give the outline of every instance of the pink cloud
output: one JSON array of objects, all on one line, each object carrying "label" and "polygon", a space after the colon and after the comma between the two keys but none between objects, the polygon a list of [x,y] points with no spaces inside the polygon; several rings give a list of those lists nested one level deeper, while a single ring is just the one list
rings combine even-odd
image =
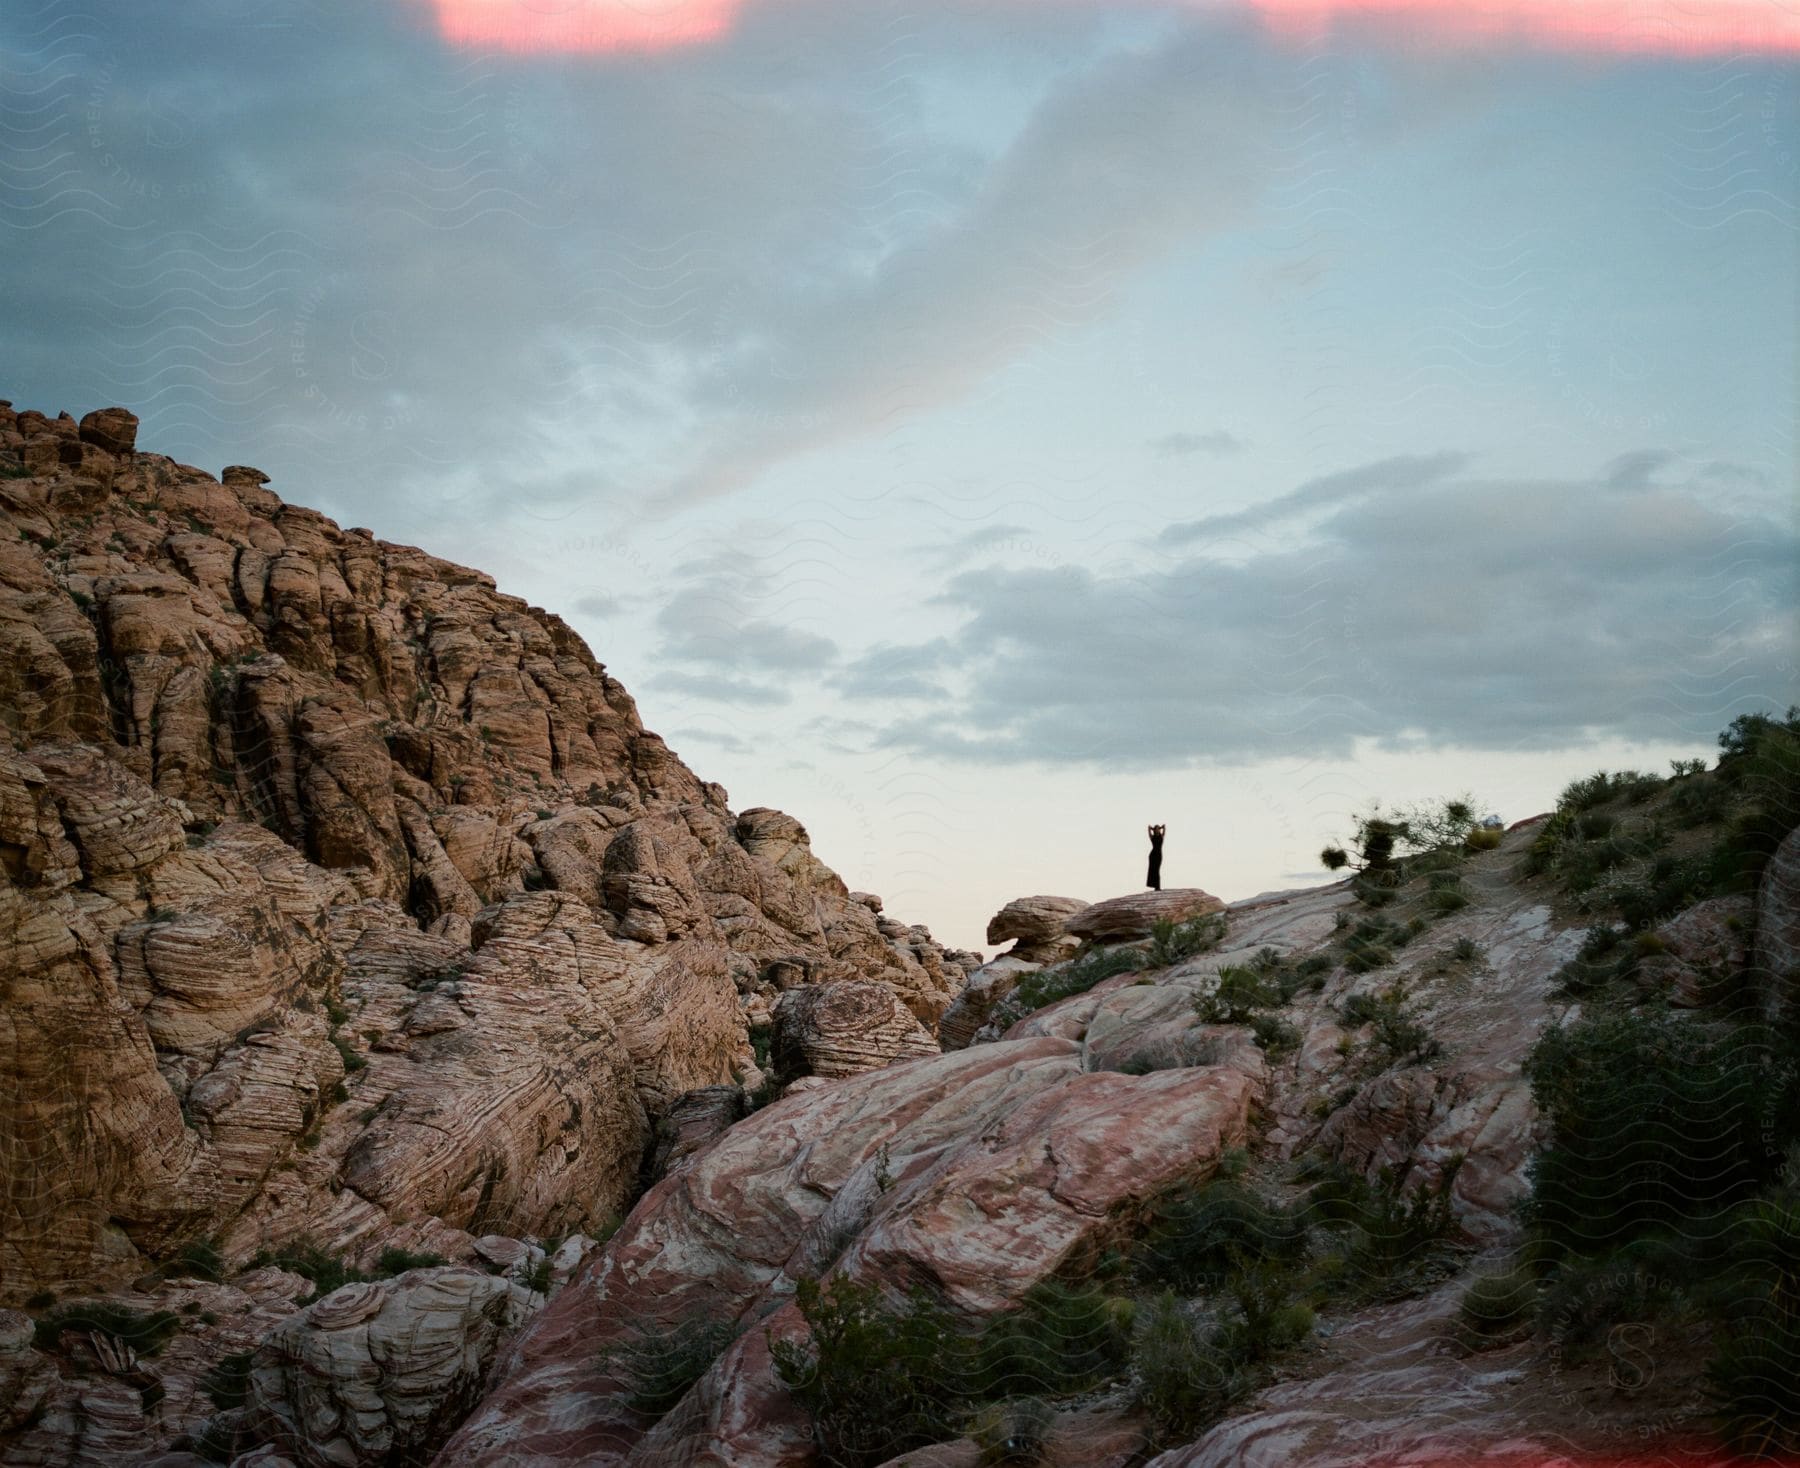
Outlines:
[{"label": "pink cloud", "polygon": [[[1467,0],[1163,0],[1167,4],[1193,10],[1254,12],[1276,36],[1305,42],[1344,27],[1413,47],[1467,49],[1522,46],[1574,53],[1704,55],[1747,53],[1800,55],[1800,12],[1775,0],[1484,0],[1476,5]],[[428,0],[439,32],[451,44],[532,53],[649,53],[707,44],[728,37],[748,5],[777,6],[785,0]],[[1105,5],[1119,0],[934,0],[945,5]]]}]

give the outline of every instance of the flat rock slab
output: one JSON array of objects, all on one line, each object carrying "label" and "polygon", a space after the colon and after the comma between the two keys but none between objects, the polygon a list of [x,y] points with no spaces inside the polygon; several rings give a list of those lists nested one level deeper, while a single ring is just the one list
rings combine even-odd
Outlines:
[{"label": "flat rock slab", "polygon": [[1071,935],[1090,940],[1108,942],[1138,939],[1150,936],[1157,921],[1184,922],[1208,913],[1223,911],[1226,906],[1221,899],[1200,889],[1168,889],[1115,897],[1088,906],[1067,919],[1065,929]]}]

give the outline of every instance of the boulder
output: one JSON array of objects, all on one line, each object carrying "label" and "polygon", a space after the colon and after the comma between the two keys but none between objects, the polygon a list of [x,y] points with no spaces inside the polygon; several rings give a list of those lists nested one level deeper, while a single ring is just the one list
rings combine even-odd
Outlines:
[{"label": "boulder", "polygon": [[937,1054],[940,1046],[887,986],[875,983],[842,982],[801,987],[784,992],[774,1006],[770,1056],[777,1075],[785,1077],[816,1076],[830,1079],[859,1074],[905,1059]]},{"label": "boulder", "polygon": [[1051,964],[1073,954],[1081,941],[1066,931],[1067,920],[1090,905],[1079,899],[1040,895],[1014,899],[990,919],[985,938],[989,945],[1012,941],[1014,945],[1007,956],[1041,964]]},{"label": "boulder", "polygon": [[81,439],[111,455],[128,456],[134,452],[139,421],[138,417],[124,408],[115,406],[91,411],[80,420],[78,430]]},{"label": "boulder", "polygon": [[541,1297],[505,1278],[462,1267],[413,1270],[394,1279],[346,1285],[279,1325],[256,1351],[250,1371],[253,1431],[305,1468],[333,1468],[350,1463],[421,1461],[443,1440],[477,1392],[501,1344],[525,1320]]},{"label": "boulder", "polygon": [[1223,911],[1225,905],[1222,900],[1200,889],[1168,889],[1120,896],[1090,905],[1068,917],[1065,923],[1066,932],[1078,938],[1098,942],[1119,942],[1149,937],[1158,921],[1181,923],[1206,914]]}]

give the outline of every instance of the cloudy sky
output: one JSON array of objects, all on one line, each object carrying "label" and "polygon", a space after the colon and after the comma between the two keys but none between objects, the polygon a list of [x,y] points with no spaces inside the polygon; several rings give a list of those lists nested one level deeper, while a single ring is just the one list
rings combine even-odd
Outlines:
[{"label": "cloudy sky", "polygon": [[1368,803],[1470,792],[1508,820],[1545,808],[1573,775],[1706,751],[1733,715],[1799,699],[1795,407],[1800,225],[1800,13],[1782,0],[1491,0],[1473,9],[1414,0],[829,0],[9,0],[0,26],[0,395],[53,412],[123,402],[142,416],[141,445],[211,469],[250,461],[288,498],[494,572],[504,588],[568,615],[678,751],[743,807],[772,803],[805,820],[824,859],[948,941],[979,946],[988,914],[1026,891],[1098,898],[1137,886],[1148,821],[1169,824],[1166,881],[1235,897],[1318,879],[1316,851]]}]

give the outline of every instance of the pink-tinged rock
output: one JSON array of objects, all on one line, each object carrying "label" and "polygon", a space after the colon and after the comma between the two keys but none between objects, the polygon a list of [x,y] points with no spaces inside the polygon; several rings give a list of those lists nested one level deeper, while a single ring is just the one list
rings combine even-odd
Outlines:
[{"label": "pink-tinged rock", "polygon": [[1696,1434],[1681,1435],[1679,1424],[1698,1422],[1705,1406],[1694,1371],[1682,1369],[1688,1351],[1658,1352],[1662,1338],[1646,1327],[1590,1366],[1563,1369],[1540,1343],[1528,1341],[1471,1355],[1449,1350],[1457,1308],[1468,1281],[1461,1278],[1418,1300],[1361,1312],[1335,1331],[1305,1374],[1269,1387],[1192,1443],[1152,1458],[1150,1468],[1548,1468],[1552,1464],[1722,1468],[1717,1446],[1696,1453]]},{"label": "pink-tinged rock", "polygon": [[[776,1285],[785,1294],[798,1274],[825,1271],[876,1204],[898,1193],[880,1190],[877,1173],[921,1169],[1036,1093],[1079,1074],[1075,1046],[1051,1040],[989,1047],[889,1067],[784,1099],[746,1119],[647,1194],[600,1256],[550,1306],[499,1366],[490,1395],[441,1456],[444,1463],[621,1462],[649,1424],[622,1403],[619,1382],[597,1360],[599,1347],[628,1338],[635,1326],[669,1329],[692,1316],[737,1319]],[[742,1348],[751,1350],[761,1333],[752,1331]]]},{"label": "pink-tinged rock", "polygon": [[1066,919],[1065,931],[1079,938],[1102,942],[1114,942],[1149,937],[1158,921],[1182,923],[1203,915],[1224,910],[1223,900],[1199,889],[1168,889],[1126,895],[1091,904]]},{"label": "pink-tinged rock", "polygon": [[[1039,1468],[1126,1468],[1140,1461],[1146,1442],[1144,1425],[1116,1411],[1099,1407],[1055,1411],[1043,1433],[1040,1454],[1030,1460]],[[967,1438],[908,1452],[883,1464],[880,1468],[982,1468],[992,1461],[974,1441]]]},{"label": "pink-tinged rock", "polygon": [[1800,827],[1787,834],[1764,870],[1757,901],[1755,952],[1756,975],[1771,1019],[1793,1015],[1800,1006]]},{"label": "pink-tinged rock", "polygon": [[1756,917],[1756,905],[1750,897],[1724,896],[1700,902],[1660,924],[1652,933],[1662,950],[1641,959],[1633,981],[1648,992],[1662,994],[1671,1006],[1686,1008],[1697,1007],[1716,997],[1748,963]]},{"label": "pink-tinged rock", "polygon": [[[988,1046],[890,1067],[785,1100],[739,1125],[642,1201],[596,1267],[554,1303],[502,1367],[496,1391],[446,1449],[441,1462],[502,1463],[719,1461],[746,1467],[810,1462],[810,1436],[770,1366],[764,1327],[778,1337],[801,1328],[788,1298],[795,1278],[839,1269],[895,1287],[923,1280],[964,1314],[985,1314],[1016,1301],[1031,1285],[1109,1239],[1117,1209],[1183,1178],[1207,1176],[1224,1148],[1242,1142],[1257,1085],[1229,1067],[1147,1075],[1081,1073],[1073,1046],[1054,1038]],[[637,1323],[664,1329],[698,1313],[757,1320],[670,1416],[650,1429],[625,1408],[592,1350]]]},{"label": "pink-tinged rock", "polygon": [[771,1058],[778,1075],[809,1075],[834,1079],[862,1073],[903,1060],[938,1054],[939,1045],[886,984],[851,982],[804,986],[782,994],[773,1009]]}]

